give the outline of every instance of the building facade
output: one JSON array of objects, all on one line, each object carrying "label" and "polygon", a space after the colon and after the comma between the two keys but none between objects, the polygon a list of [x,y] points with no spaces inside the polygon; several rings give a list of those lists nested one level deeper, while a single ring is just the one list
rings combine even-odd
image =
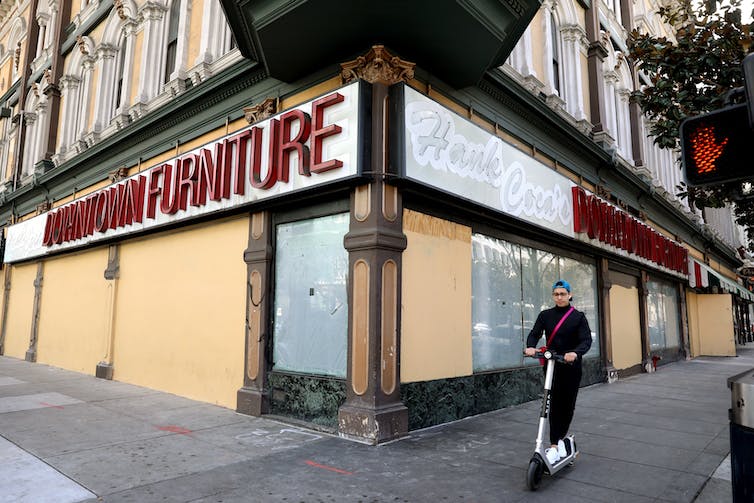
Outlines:
[{"label": "building facade", "polygon": [[2,354],[159,389],[256,415],[273,414],[375,444],[416,429],[531,400],[541,388],[541,369],[522,357],[523,343],[539,311],[550,305],[550,285],[560,277],[572,282],[575,306],[586,313],[594,341],[585,361],[584,385],[617,379],[682,357],[735,352],[734,339],[750,337],[750,294],[737,279],[741,243],[728,209],[699,213],[674,195],[681,176],[674,155],[655,148],[629,92],[648,81],[627,61],[625,39],[633,25],[673,36],[657,17],[656,3],[566,1],[461,5],[454,2],[410,3],[396,10],[331,1],[247,3],[178,0],[110,3],[33,0],[0,4],[0,217],[4,242],[0,350]]}]

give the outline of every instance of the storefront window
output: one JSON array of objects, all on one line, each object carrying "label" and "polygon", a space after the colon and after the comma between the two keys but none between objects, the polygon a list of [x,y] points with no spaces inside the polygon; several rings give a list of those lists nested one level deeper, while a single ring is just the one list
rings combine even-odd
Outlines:
[{"label": "storefront window", "polygon": [[345,213],[283,224],[276,226],[275,281],[273,335],[273,369],[339,377],[346,377],[348,308],[347,303],[347,290],[348,254],[343,245],[343,240],[349,225],[349,215]]},{"label": "storefront window", "polygon": [[472,241],[473,252],[472,283],[472,354],[475,370],[480,371],[520,365],[523,348],[522,337],[522,317],[521,268],[520,247],[506,242],[475,234]]},{"label": "storefront window", "polygon": [[572,287],[572,305],[585,314],[591,331],[592,343],[589,351],[584,357],[597,357],[600,351],[598,334],[599,330],[597,311],[597,273],[594,265],[562,257],[559,259],[560,271],[560,277],[567,279]]},{"label": "storefront window", "polygon": [[647,308],[649,332],[650,351],[657,351],[667,348],[679,347],[680,343],[679,326],[679,308],[676,288],[671,283],[650,279],[647,283]]},{"label": "storefront window", "polygon": [[474,371],[480,371],[516,367],[529,364],[537,364],[537,360],[523,358],[522,354],[526,338],[541,310],[552,307],[551,286],[558,278],[566,278],[574,289],[574,305],[586,314],[592,333],[592,347],[587,356],[599,356],[599,346],[597,314],[596,268],[592,265],[532,248],[517,245],[475,233],[472,237],[472,350]]}]

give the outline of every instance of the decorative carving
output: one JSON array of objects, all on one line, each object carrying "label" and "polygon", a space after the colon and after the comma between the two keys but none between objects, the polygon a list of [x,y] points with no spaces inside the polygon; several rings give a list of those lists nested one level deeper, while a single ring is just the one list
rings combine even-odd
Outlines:
[{"label": "decorative carving", "polygon": [[638,213],[639,220],[646,221],[648,217],[646,212],[642,210],[639,210]]},{"label": "decorative carving", "polygon": [[76,40],[81,54],[86,55],[84,56],[89,55],[89,50],[87,46],[83,36],[82,35],[78,35]]},{"label": "decorative carving", "polygon": [[258,104],[253,106],[243,108],[245,119],[251,124],[261,121],[271,116],[277,112],[277,100],[274,98],[268,98]]},{"label": "decorative carving", "polygon": [[43,79],[45,80],[47,86],[49,86],[53,84],[53,80],[51,70],[49,68],[44,71],[43,75]]},{"label": "decorative carving", "polygon": [[415,63],[403,60],[391,54],[381,45],[375,45],[363,56],[351,61],[341,64],[341,77],[344,84],[357,79],[362,79],[370,83],[380,83],[391,85],[400,82],[406,82],[414,77],[414,71]]},{"label": "decorative carving", "polygon": [[616,51],[616,63],[613,69],[617,71],[626,60],[626,57],[623,52],[619,51]]},{"label": "decorative carving", "polygon": [[36,215],[40,215],[50,210],[52,206],[52,205],[51,201],[47,200],[44,201],[36,206]]},{"label": "decorative carving", "polygon": [[123,0],[114,0],[114,7],[116,8],[117,12],[118,15],[121,20],[126,20],[127,16],[124,9],[124,5]]},{"label": "decorative carving", "polygon": [[15,50],[14,57],[14,62],[16,71],[18,71],[20,62],[21,49],[22,45],[21,41],[19,41]]},{"label": "decorative carving", "polygon": [[127,167],[123,166],[109,173],[108,176],[111,182],[118,182],[128,177],[128,171],[129,171]]},{"label": "decorative carving", "polygon": [[603,199],[608,200],[612,199],[611,198],[611,193],[609,189],[603,185],[600,185],[602,184],[596,186],[595,191],[596,189],[596,194]]}]

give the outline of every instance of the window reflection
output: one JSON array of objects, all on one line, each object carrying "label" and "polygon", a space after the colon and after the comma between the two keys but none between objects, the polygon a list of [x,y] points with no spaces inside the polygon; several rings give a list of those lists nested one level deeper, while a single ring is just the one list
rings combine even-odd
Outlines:
[{"label": "window reflection", "polygon": [[575,296],[572,303],[586,315],[592,330],[593,345],[587,356],[599,356],[597,309],[596,267],[593,265],[532,248],[518,245],[475,233],[472,237],[472,351],[474,372],[536,364],[535,360],[523,358],[522,354],[525,340],[541,310],[552,307],[551,285],[560,278],[566,278],[571,283]]},{"label": "window reflection", "polygon": [[276,226],[275,289],[273,324],[273,349],[274,369],[340,377],[346,377],[348,307],[347,309],[347,287],[348,255],[343,244],[344,237],[348,230],[349,218],[347,213],[283,224]]},{"label": "window reflection", "polygon": [[677,292],[672,284],[658,280],[648,280],[647,285],[647,313],[649,329],[650,351],[657,351],[667,348],[678,347],[680,344],[678,304]]}]

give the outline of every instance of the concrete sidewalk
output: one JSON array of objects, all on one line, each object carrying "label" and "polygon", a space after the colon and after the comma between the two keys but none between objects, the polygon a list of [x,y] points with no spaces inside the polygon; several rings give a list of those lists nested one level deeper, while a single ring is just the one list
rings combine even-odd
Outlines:
[{"label": "concrete sidewalk", "polygon": [[664,365],[657,372],[581,389],[573,428],[581,453],[575,465],[552,478],[546,476],[535,494],[526,489],[525,472],[533,447],[539,403],[533,402],[449,424],[411,433],[409,437],[374,448],[269,419],[244,416],[230,410],[131,385],[101,379],[0,356],[0,502],[141,502],[452,502],[515,502],[519,501],[598,502],[724,502],[733,499],[725,461],[729,451],[727,378],[754,367],[754,349],[741,348],[737,358],[701,358]]}]

